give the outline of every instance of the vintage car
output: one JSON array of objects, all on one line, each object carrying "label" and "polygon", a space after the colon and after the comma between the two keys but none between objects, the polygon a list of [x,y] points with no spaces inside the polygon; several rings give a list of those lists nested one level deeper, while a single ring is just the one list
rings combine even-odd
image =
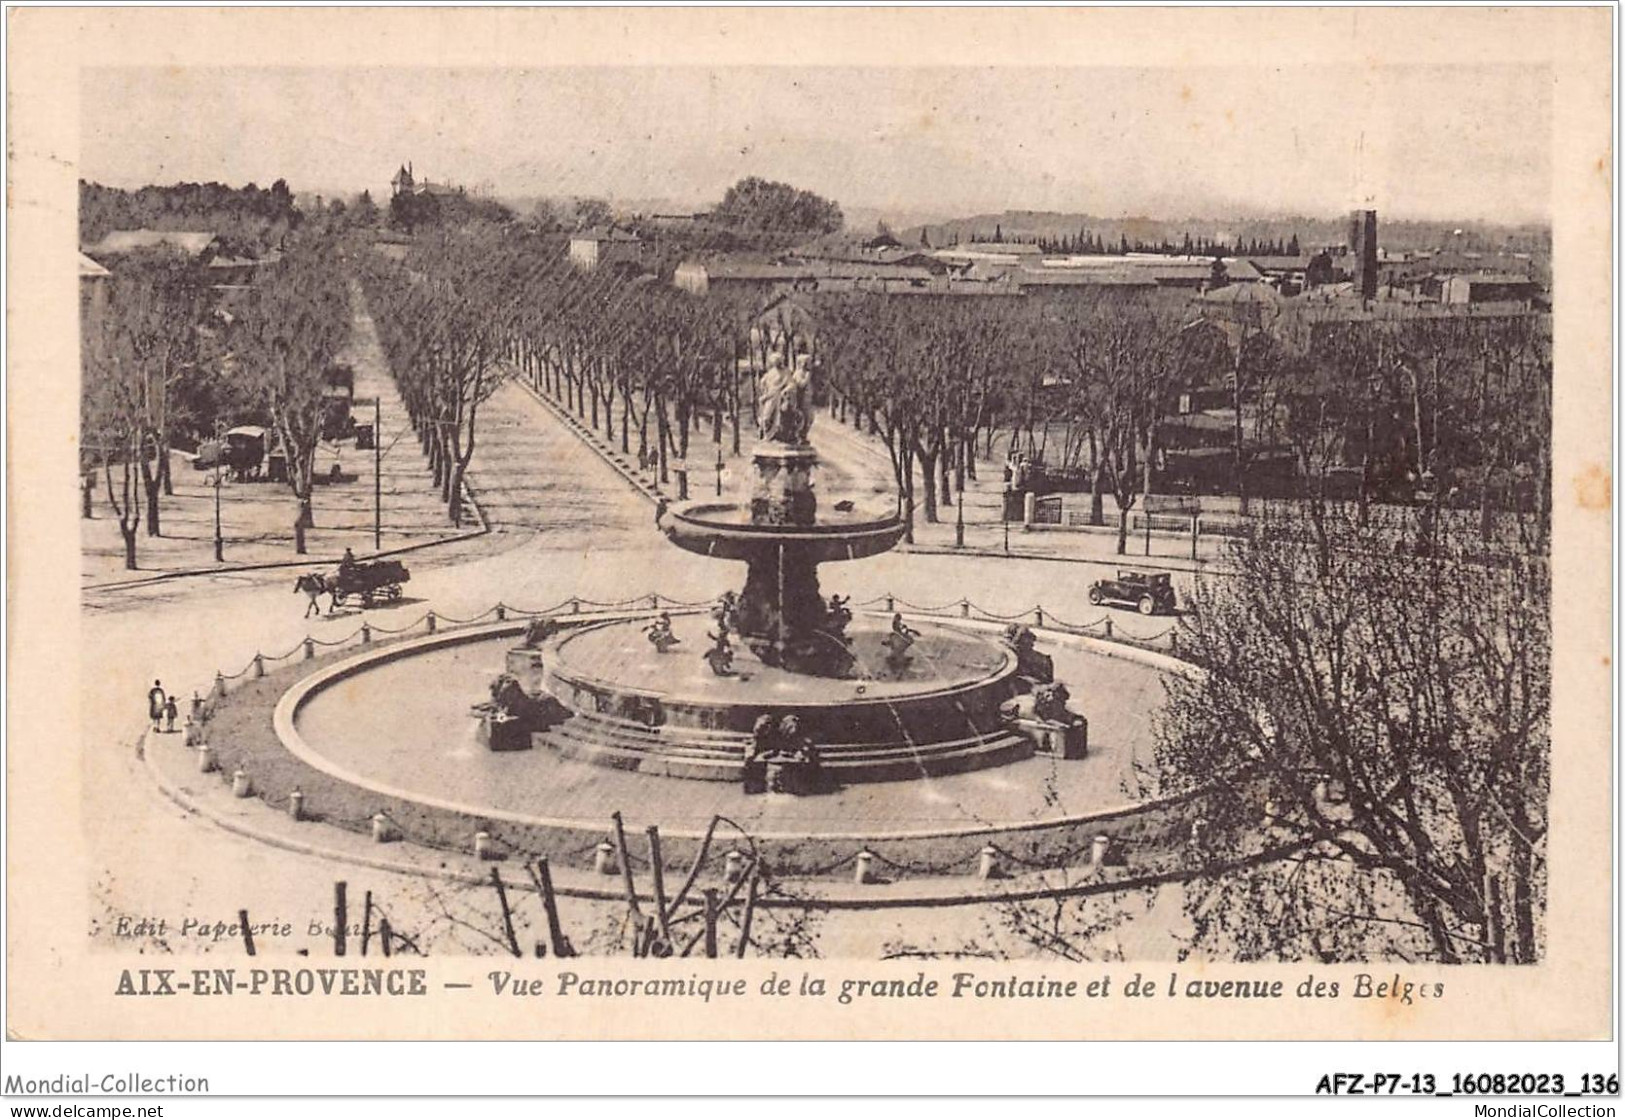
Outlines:
[{"label": "vintage car", "polygon": [[1096,605],[1107,603],[1133,605],[1141,614],[1172,613],[1176,610],[1175,596],[1169,575],[1165,573],[1147,573],[1120,569],[1114,578],[1098,580],[1091,585],[1088,593],[1089,603]]},{"label": "vintage car", "polygon": [[354,401],[354,371],[350,365],[337,364],[328,368],[324,375],[323,398],[322,439],[329,441],[344,439],[355,433],[355,423],[352,413]]}]

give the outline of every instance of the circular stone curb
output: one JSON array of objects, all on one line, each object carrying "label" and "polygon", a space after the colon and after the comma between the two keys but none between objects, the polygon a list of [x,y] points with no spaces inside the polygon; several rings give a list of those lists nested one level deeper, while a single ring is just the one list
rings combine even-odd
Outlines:
[{"label": "circular stone curb", "polygon": [[[1088,854],[1100,837],[1107,837],[1112,854],[1107,869],[1114,876],[1126,867],[1162,866],[1185,845],[1188,817],[1202,814],[1200,802],[1213,793],[1207,786],[1176,795],[1123,804],[1065,817],[919,830],[807,834],[795,832],[749,833],[749,839],[785,879],[833,884],[861,851],[869,851],[889,881],[864,885],[860,893],[874,897],[931,879],[964,882],[983,847],[994,846],[1009,883],[1032,871],[1096,872]],[[274,708],[270,727],[290,764],[311,771],[312,779],[369,795],[379,803],[368,809],[407,823],[402,839],[430,849],[461,851],[474,831],[490,831],[502,851],[551,855],[556,868],[590,869],[590,852],[608,835],[600,819],[553,818],[496,810],[405,791],[352,774],[305,742],[294,723],[300,704],[321,689],[383,661],[409,657],[420,651],[522,633],[526,621],[513,620],[468,626],[364,649],[311,673],[280,694],[250,702]],[[1037,632],[1057,644],[1185,674],[1199,671],[1188,662],[1133,646],[1047,628]],[[663,829],[665,862],[683,872],[699,853],[703,829]],[[639,607],[553,616],[565,626],[649,615],[650,609]],[[1000,632],[1005,623],[908,612],[907,617],[978,631]],[[705,874],[722,865],[721,837],[707,857]],[[268,787],[260,796],[274,804],[285,791]],[[965,897],[968,902],[1002,896],[979,890]],[[225,757],[234,747],[228,740],[215,746]],[[923,896],[913,905],[942,905]],[[253,755],[238,758],[252,772]],[[698,614],[704,607],[675,608]],[[282,786],[298,784],[284,776]]]}]

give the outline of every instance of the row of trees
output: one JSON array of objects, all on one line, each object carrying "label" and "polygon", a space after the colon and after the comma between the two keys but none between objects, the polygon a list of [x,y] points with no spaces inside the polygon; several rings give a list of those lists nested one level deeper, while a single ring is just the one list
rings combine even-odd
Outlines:
[{"label": "row of trees", "polygon": [[402,264],[374,256],[362,267],[361,284],[405,406],[454,525],[462,522],[462,478],[475,450],[479,409],[507,374],[500,364],[515,308],[514,293],[524,288],[506,268],[517,262],[513,250],[495,230],[476,227],[473,232],[457,229],[421,233]]},{"label": "row of trees", "polygon": [[558,239],[474,225],[421,237],[403,266],[372,265],[383,331],[399,370],[423,368],[424,389],[407,393],[429,425],[420,430],[449,502],[468,457],[478,405],[500,371],[516,370],[557,395],[625,450],[656,461],[664,483],[672,460],[689,460],[691,438],[708,420],[712,442],[738,445],[741,423],[755,420],[751,370],[762,368],[769,347],[811,355],[830,415],[881,438],[890,453],[898,495],[907,515],[937,522],[1003,430],[1013,445],[1087,477],[1092,522],[1104,524],[1106,495],[1116,504],[1119,549],[1125,551],[1129,512],[1156,492],[1178,454],[1179,400],[1203,389],[1226,397],[1231,488],[1247,504],[1249,480],[1263,455],[1291,455],[1301,496],[1321,505],[1352,496],[1363,519],[1382,497],[1430,492],[1443,506],[1477,503],[1484,536],[1499,508],[1544,508],[1549,435],[1550,355],[1543,322],[1535,316],[1352,318],[1331,308],[1284,310],[1281,304],[1197,301],[1165,292],[1121,294],[1108,288],[1064,301],[873,292],[797,293],[763,308],[740,297],[694,297],[635,271],[574,269]]},{"label": "row of trees", "polygon": [[81,430],[89,468],[100,474],[124,540],[126,568],[137,568],[137,537],[144,522],[148,536],[162,536],[161,497],[174,493],[169,475],[172,447],[192,447],[232,423],[260,423],[272,429],[288,466],[288,481],[299,505],[294,527],[297,552],[305,552],[304,531],[313,525],[311,505],[315,458],[325,412],[323,380],[350,330],[348,291],[332,244],[311,237],[292,244],[279,264],[263,269],[253,288],[239,295],[227,313],[193,261],[163,250],[133,255],[121,261],[109,281],[105,303],[87,310],[82,322]]}]

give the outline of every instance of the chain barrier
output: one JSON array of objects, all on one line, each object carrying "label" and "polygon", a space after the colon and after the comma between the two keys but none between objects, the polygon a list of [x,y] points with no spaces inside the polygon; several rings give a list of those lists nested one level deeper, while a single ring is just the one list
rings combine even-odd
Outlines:
[{"label": "chain barrier", "polygon": [[[370,622],[340,639],[324,639],[308,636],[283,655],[256,655],[265,661],[280,662],[302,652],[306,643],[323,648],[335,648],[353,643],[365,630],[375,634],[400,635],[425,625],[430,618],[455,626],[473,625],[492,615],[539,617],[578,613],[582,607],[603,610],[632,609],[639,608],[660,609],[647,604],[655,602],[668,609],[697,609],[716,603],[715,599],[679,600],[657,595],[641,595],[617,601],[600,601],[571,597],[547,608],[533,609],[499,603],[470,618],[460,618],[431,611],[402,627],[394,628]],[[1110,628],[1111,617],[1105,615],[1089,623],[1067,622],[1039,605],[1011,614],[1001,614],[964,599],[941,605],[921,605],[890,595],[880,595],[855,603],[855,608],[864,609],[884,603],[891,609],[901,608],[920,614],[941,615],[957,612],[958,616],[1008,623],[1035,615],[1043,617],[1045,627],[1084,634]],[[1163,640],[1178,631],[1177,624],[1155,635],[1139,637],[1128,635],[1114,636],[1121,642],[1147,644]],[[254,670],[253,660],[241,670],[232,674],[218,673],[223,680],[238,680]]]},{"label": "chain barrier", "polygon": [[1022,866],[1042,870],[1058,870],[1070,865],[1077,856],[1091,850],[1093,841],[1060,851],[1049,857],[1042,859],[1034,859],[1021,856],[1004,848],[990,839],[986,845],[1003,858]]},{"label": "chain barrier", "polygon": [[[429,618],[435,612],[428,612],[414,621],[401,628],[389,628],[373,623],[367,623],[368,628],[373,632],[393,635],[406,633],[426,623]],[[359,629],[355,634],[361,634]]]},{"label": "chain barrier", "polygon": [[855,862],[862,850],[860,849],[828,865],[808,869],[801,874],[808,877],[815,877],[831,873]]},{"label": "chain barrier", "polygon": [[507,609],[510,613],[529,616],[548,616],[562,613],[566,613],[571,603],[577,601],[572,599],[564,599],[554,606],[543,609],[527,609],[508,605]]},{"label": "chain barrier", "polygon": [[971,610],[987,619],[1003,622],[1013,622],[1031,615],[1043,608],[1037,606],[1009,615],[1003,615],[988,611],[971,603]]},{"label": "chain barrier", "polygon": [[934,614],[940,614],[958,610],[962,601],[955,601],[938,606],[924,606],[912,603],[894,596],[885,597],[894,600],[897,606],[917,613]]},{"label": "chain barrier", "polygon": [[495,614],[498,610],[498,606],[494,606],[468,619],[461,619],[448,615],[435,613],[435,617],[439,620],[455,625],[470,625],[478,622],[487,616]]},{"label": "chain barrier", "polygon": [[1090,623],[1069,623],[1053,615],[1046,612],[1047,625],[1052,628],[1076,632],[1082,634],[1087,634],[1097,629],[1104,629],[1109,617],[1104,616]]},{"label": "chain barrier", "polygon": [[893,860],[881,853],[870,849],[865,849],[878,862],[895,870],[916,875],[943,875],[956,868],[972,866],[978,863],[980,856],[978,852],[954,861],[938,864],[910,863]]}]

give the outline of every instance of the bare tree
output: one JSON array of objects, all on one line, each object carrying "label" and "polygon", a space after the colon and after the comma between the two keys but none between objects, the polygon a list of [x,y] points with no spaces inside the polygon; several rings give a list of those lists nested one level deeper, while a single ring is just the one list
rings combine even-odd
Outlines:
[{"label": "bare tree", "polygon": [[[1156,787],[1163,792],[1212,784],[1206,835],[1213,842],[1263,828],[1299,850],[1293,859],[1222,872],[1187,890],[1198,945],[1252,958],[1303,957],[1333,961],[1395,956],[1443,961],[1536,961],[1542,956],[1547,795],[1549,786],[1550,582],[1544,559],[1524,552],[1527,536],[1508,539],[1515,552],[1486,563],[1480,541],[1405,509],[1385,505],[1366,514],[1338,507],[1311,533],[1296,514],[1271,513],[1233,552],[1234,577],[1201,586],[1182,647],[1206,672],[1173,681],[1158,735]],[[1420,530],[1433,536],[1425,550],[1396,547]]]},{"label": "bare tree", "polygon": [[275,269],[257,283],[233,325],[232,340],[236,359],[270,416],[287,463],[289,485],[299,502],[294,527],[296,553],[306,553],[305,531],[314,525],[311,502],[315,473],[314,461],[326,413],[323,378],[350,331],[349,290],[338,270],[332,245],[307,240],[290,250]]}]

